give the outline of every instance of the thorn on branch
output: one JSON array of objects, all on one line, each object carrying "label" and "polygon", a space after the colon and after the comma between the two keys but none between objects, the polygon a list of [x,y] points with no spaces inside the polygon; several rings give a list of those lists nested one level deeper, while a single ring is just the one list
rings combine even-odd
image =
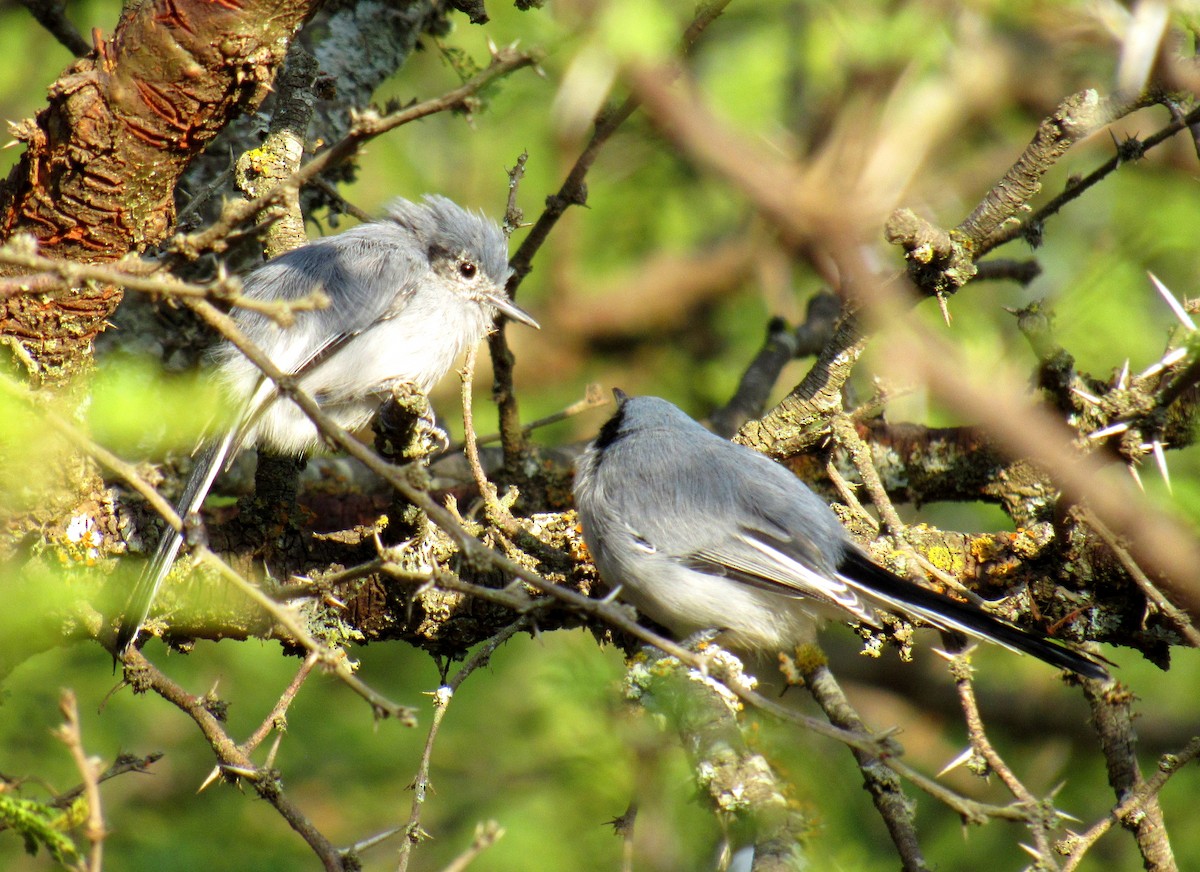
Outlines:
[{"label": "thorn on branch", "polygon": [[901,246],[904,250],[911,279],[922,292],[930,296],[952,294],[974,277],[977,271],[968,238],[944,230],[919,217],[909,209],[899,209],[892,213],[885,226],[885,237],[889,243]]}]

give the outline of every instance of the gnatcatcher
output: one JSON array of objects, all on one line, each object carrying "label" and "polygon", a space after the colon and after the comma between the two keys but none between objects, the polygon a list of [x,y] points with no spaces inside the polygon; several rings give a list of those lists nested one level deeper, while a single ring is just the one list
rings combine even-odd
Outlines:
[{"label": "gnatcatcher", "polygon": [[[244,294],[258,300],[297,300],[319,290],[329,298],[329,307],[298,312],[287,328],[260,314],[239,308],[233,316],[239,328],[281,370],[298,378],[300,387],[341,426],[352,431],[368,422],[395,385],[407,384],[427,393],[445,374],[459,355],[483,337],[499,314],[537,328],[537,322],[509,299],[504,288],[510,275],[506,240],[497,224],[440,196],[426,196],[423,203],[396,200],[385,218],[307,244],[261,265],[245,279]],[[215,478],[243,446],[258,445],[281,455],[311,453],[321,442],[316,426],[293,401],[279,395],[274,384],[226,340],[216,348],[217,374],[240,413],[236,424],[221,437],[200,448],[178,508],[181,518],[199,510]],[[118,656],[134,641],[180,548],[181,535],[169,528],[128,600],[116,641]]]},{"label": "gnatcatcher", "polygon": [[816,627],[827,618],[856,621],[879,629],[878,609],[918,617],[939,628],[985,639],[1091,678],[1107,678],[1106,669],[1092,657],[1000,619],[970,604],[930,591],[875,564],[851,539],[828,506],[791,472],[757,452],[715,436],[668,401],[652,397],[629,397],[616,390],[618,408],[579,462],[574,492],[585,541],[603,579],[624,599],[680,637],[704,630],[719,630],[733,648],[777,652],[814,640]]}]

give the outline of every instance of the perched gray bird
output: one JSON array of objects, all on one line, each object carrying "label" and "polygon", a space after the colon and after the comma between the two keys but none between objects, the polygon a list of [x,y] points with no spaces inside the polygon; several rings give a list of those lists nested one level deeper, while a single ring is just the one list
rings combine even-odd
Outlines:
[{"label": "perched gray bird", "polygon": [[617,391],[618,411],[604,426],[579,463],[574,492],[585,541],[603,579],[643,613],[682,637],[701,630],[721,630],[733,647],[777,652],[814,639],[816,627],[827,618],[856,621],[879,628],[878,609],[919,617],[937,627],[985,639],[1094,679],[1108,676],[1103,666],[1087,655],[992,616],[973,605],[930,591],[875,564],[850,538],[829,507],[792,473],[759,453],[712,434],[672,404],[654,397],[628,397]]},{"label": "perched gray bird", "polygon": [[[423,203],[396,200],[386,218],[310,243],[267,262],[246,277],[245,295],[260,300],[296,300],[319,290],[329,296],[329,307],[297,313],[293,324],[284,328],[263,315],[239,308],[233,316],[239,328],[283,371],[299,378],[299,386],[341,426],[352,431],[368,422],[395,385],[407,384],[427,393],[446,373],[460,353],[480,341],[499,314],[538,328],[537,322],[509,299],[504,288],[509,277],[506,240],[496,223],[438,196],[426,196]],[[234,428],[201,448],[179,504],[180,517],[199,510],[214,480],[244,446],[260,445],[279,455],[305,455],[320,445],[320,435],[310,419],[230,343],[224,341],[216,350],[218,375],[241,414]],[[117,653],[123,652],[137,636],[157,591],[178,553],[182,537],[169,529],[130,597],[117,638]]]}]

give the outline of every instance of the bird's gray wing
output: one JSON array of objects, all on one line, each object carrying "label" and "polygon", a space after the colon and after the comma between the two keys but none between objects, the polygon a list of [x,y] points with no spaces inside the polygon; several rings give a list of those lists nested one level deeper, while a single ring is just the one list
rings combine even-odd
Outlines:
[{"label": "bird's gray wing", "polygon": [[[373,236],[357,233],[357,229],[316,242],[271,260],[253,273],[246,286],[246,295],[265,300],[297,300],[316,291],[325,291],[331,303],[326,309],[298,313],[294,329],[308,332],[301,345],[305,352],[294,359],[275,361],[289,376],[308,376],[353,341],[399,315],[415,293],[414,272],[421,266],[411,249]],[[247,436],[278,395],[277,388],[263,376],[251,394],[229,456],[235,456]],[[268,329],[265,316],[243,310],[238,320],[252,338]],[[363,225],[378,228],[383,225]]]},{"label": "bird's gray wing", "polygon": [[827,569],[827,562],[812,540],[798,533],[785,531],[768,518],[759,517],[747,523],[739,523],[725,535],[703,548],[679,558],[688,567],[699,571],[725,576],[760,589],[784,596],[810,598],[843,609],[859,620],[873,625],[878,624],[874,609],[843,579]]},{"label": "bird's gray wing", "polygon": [[735,461],[727,443],[710,442],[690,453],[676,451],[664,452],[654,461],[640,465],[653,477],[641,488],[624,489],[633,499],[653,501],[653,509],[629,507],[619,513],[639,537],[667,557],[697,571],[727,577],[782,596],[810,598],[833,605],[870,624],[878,623],[873,608],[836,574],[836,565],[845,546],[845,535],[829,508],[788,470],[756,452],[739,446]]},{"label": "bird's gray wing", "polygon": [[[376,326],[394,318],[402,312],[416,291],[415,275],[422,265],[410,247],[392,243],[388,238],[364,235],[356,229],[313,243],[270,261],[258,270],[247,284],[247,294],[262,299],[296,300],[317,290],[325,291],[331,303],[327,308],[298,314],[295,329],[307,330],[311,335],[305,344],[307,353],[283,367],[291,376],[305,375],[321,365],[349,342]],[[378,233],[388,229],[384,223],[365,225]],[[249,317],[258,319],[264,317],[251,312]]]}]

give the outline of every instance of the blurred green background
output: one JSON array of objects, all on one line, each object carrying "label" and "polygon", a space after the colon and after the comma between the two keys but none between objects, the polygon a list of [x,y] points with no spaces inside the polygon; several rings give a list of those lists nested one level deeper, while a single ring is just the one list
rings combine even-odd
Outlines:
[{"label": "blurred green background", "polygon": [[[930,157],[880,196],[948,226],[957,223],[1018,154],[1039,121],[1063,96],[1085,86],[1111,90],[1117,52],[1089,3],[792,2],[736,2],[712,27],[694,62],[701,93],[732,125],[780,152],[811,155],[883,144],[902,151],[923,119],[940,119]],[[798,321],[821,279],[781,256],[741,195],[688,165],[637,115],[607,146],[588,178],[588,208],[569,211],[521,290],[521,303],[543,321],[542,332],[511,330],[523,413],[531,420],[578,400],[589,381],[667,396],[700,417],[728,399],[774,313]],[[662,790],[645,801],[639,869],[710,869],[719,829],[695,795],[687,763],[669,733],[622,705],[622,658],[581,631],[512,640],[464,686],[450,708],[435,753],[423,825],[433,838],[417,847],[411,869],[438,870],[467,847],[478,822],[496,819],[507,833],[473,869],[619,869],[621,846],[606,823],[624,812],[639,776],[653,770]],[[95,645],[33,655],[6,682],[0,716],[0,772],[58,792],[78,780],[66,750],[54,739],[60,687],[79,694],[87,750],[108,761],[118,752],[166,752],[149,775],[125,775],[103,786],[109,869],[315,869],[313,855],[264,802],[222,784],[196,794],[213,760],[192,723],[159,699],[115,693],[109,657]],[[520,200],[530,221],[557,187],[588,133],[573,121],[600,105],[613,57],[667,48],[694,12],[686,2],[563,4],[525,13],[494,1],[486,28],[459,25],[445,41],[485,63],[487,38],[546,50],[543,78],[523,70],[495,87],[474,119],[438,115],[371,143],[345,196],[372,213],[394,196],[438,192],[498,216],[504,208],[507,166],[529,151]],[[1084,369],[1105,377],[1129,359],[1135,373],[1160,357],[1174,320],[1145,275],[1150,268],[1181,297],[1194,292],[1199,215],[1194,150],[1180,139],[1115,175],[1047,224],[1041,275],[1029,288],[999,283],[972,285],[951,303],[951,326],[927,303],[921,314],[959,346],[983,377],[998,364],[1029,370],[1033,359],[1006,309],[1045,297],[1056,312],[1059,339]],[[314,677],[299,695],[276,761],[288,792],[333,840],[348,844],[404,822],[438,673],[429,656],[396,644],[354,650],[364,679],[392,698],[422,707],[421,728],[373,723],[368,707],[332,678]],[[1036,792],[1063,786],[1056,803],[1089,825],[1113,805],[1099,756],[1086,739],[1086,707],[1042,665],[989,650],[976,654],[982,710],[996,719],[994,741]],[[793,799],[813,818],[809,852],[814,869],[892,870],[897,862],[848,752],[826,741],[764,721],[753,740],[794,784]],[[870,724],[897,727],[915,766],[936,773],[966,742],[950,681],[926,649],[915,668],[862,660],[851,633],[832,627],[825,636]],[[169,656],[154,642],[147,652],[192,693],[216,689],[229,702],[232,735],[251,733],[299,666],[273,644],[199,644],[193,656]],[[1181,651],[1167,674],[1122,651],[1109,651],[1143,711],[1144,769],[1200,728],[1195,701],[1200,654]],[[0,66],[0,112],[13,121],[34,113],[70,57],[22,8],[0,6],[0,49],[19,62]],[[931,799],[918,797],[926,854],[938,869],[1023,869],[1025,834],[1002,822],[969,829]],[[735,280],[683,305],[673,320],[638,313],[660,291],[645,278],[661,258],[695,259],[720,244],[754,241],[752,261]],[[113,358],[99,376],[110,389],[91,416],[98,437],[122,451],[135,452],[146,433],[117,425],[161,414],[159,376]],[[1162,795],[1180,868],[1200,868],[1200,841],[1187,810],[1200,782],[1194,766],[1176,777]],[[458,84],[441,51],[430,40],[378,98],[430,98]],[[1148,469],[1141,475],[1151,496],[1184,517],[1196,518],[1200,497],[1195,450],[1172,452],[1173,493]],[[934,505],[912,516],[953,529],[995,529],[1004,516],[982,507]],[[1045,182],[1049,193],[1108,158],[1113,146],[1106,132],[1079,146]],[[1131,840],[1117,833],[1095,847],[1082,869],[1139,869]],[[93,25],[110,34],[120,8],[116,2],[70,3],[68,13],[85,34]],[[917,389],[889,410],[893,420],[954,423]],[[548,445],[590,438],[605,414],[598,410],[539,433]],[[1007,716],[1015,698],[1053,712],[1076,731],[1037,729]],[[28,858],[12,832],[0,834],[0,867],[24,870],[53,866],[47,857]],[[585,330],[589,313],[604,313],[619,292],[630,314],[602,336]],[[914,702],[889,691],[889,674],[915,669],[929,688]],[[954,788],[1000,802],[1004,792],[957,771],[945,779]],[[1162,110],[1138,113],[1118,128],[1144,135],[1165,123]],[[387,842],[364,853],[366,869],[394,868],[394,844]],[[435,400],[456,431],[456,384],[448,378]],[[789,366],[777,389],[785,393],[806,370],[802,361]],[[485,390],[476,393],[481,431],[493,420]],[[901,265],[879,239],[880,262]],[[870,354],[859,381],[869,393]],[[20,149],[0,152],[6,171]]]}]

